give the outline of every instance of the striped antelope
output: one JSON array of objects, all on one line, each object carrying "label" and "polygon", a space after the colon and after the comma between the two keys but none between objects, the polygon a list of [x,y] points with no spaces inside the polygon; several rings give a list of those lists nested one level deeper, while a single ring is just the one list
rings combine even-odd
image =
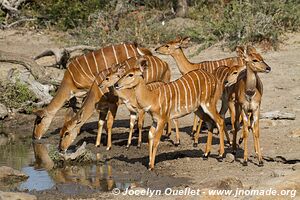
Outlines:
[{"label": "striped antelope", "polygon": [[[138,57],[133,57],[117,65],[112,66],[111,68],[103,71],[96,78],[81,108],[75,116],[65,123],[61,131],[60,151],[61,150],[65,152],[75,139],[80,130],[82,126],[91,116],[95,107],[100,111],[99,119],[98,124],[98,130],[96,142],[96,146],[100,145],[102,130],[105,120],[107,113],[107,131],[108,135],[107,146],[107,150],[110,150],[112,145],[111,138],[111,132],[113,123],[118,106],[118,97],[110,90],[108,90],[108,87],[100,87],[101,83],[106,79],[109,74],[114,72],[122,66],[127,66],[129,67],[134,66],[138,59]],[[151,83],[158,80],[166,81],[170,81],[170,71],[169,67],[167,63],[154,56],[143,56],[150,64],[148,69],[144,72],[144,76],[147,82]],[[137,115],[131,115],[130,122],[135,121]]]},{"label": "striped antelope", "polygon": [[[239,75],[241,73],[245,70],[245,66],[240,66],[235,66],[229,67],[225,66],[221,66],[215,69],[212,74],[217,78],[218,82],[219,85],[220,83],[220,87],[218,87],[220,95],[222,98],[222,102],[225,102],[227,105],[228,99],[228,95],[234,86],[235,82],[236,82]],[[198,141],[202,120],[200,120],[200,121],[194,136],[194,147],[198,146]],[[220,114],[223,118],[224,119],[225,114],[221,109]],[[228,141],[229,139],[229,135],[228,135],[226,135]]]},{"label": "striped antelope", "polygon": [[[186,37],[187,38],[178,38],[172,41],[170,41],[160,47],[156,48],[156,52],[167,55],[171,55],[174,58],[181,73],[184,74],[192,70],[198,69],[202,69],[207,71],[211,73],[216,69],[221,66],[226,66],[230,67],[237,66],[241,66],[239,67],[245,66],[245,62],[242,56],[238,53],[238,57],[231,57],[223,59],[212,61],[205,61],[198,63],[191,63],[186,57],[182,49],[188,45],[190,38]],[[221,111],[220,112],[223,117],[225,117],[225,113],[227,112],[228,108],[227,98],[223,98],[222,101]],[[258,53],[257,56],[252,57],[253,61],[259,61],[264,62],[262,56]],[[197,123],[197,119],[195,116],[193,126],[193,133],[197,132],[196,131]],[[234,106],[231,105],[230,110],[231,108],[231,114],[234,114]],[[199,123],[201,123],[201,119]],[[232,125],[233,128],[233,122]],[[228,142],[229,141],[227,137]],[[196,143],[193,144],[196,145]]]},{"label": "striped antelope", "polygon": [[[120,68],[119,68],[117,72],[110,75],[103,82],[101,87],[105,87],[109,88],[115,92],[119,98],[123,101],[130,112],[131,116],[135,116],[130,118],[134,120],[130,122],[130,129],[128,142],[127,147],[128,148],[130,147],[133,129],[135,123],[136,115],[138,114],[138,128],[139,134],[138,143],[138,147],[141,145],[142,133],[143,122],[145,110],[142,109],[138,103],[136,99],[134,89],[130,88],[131,89],[126,89],[116,90],[112,87],[120,78],[124,74],[129,70],[133,68],[137,68],[137,64],[139,64],[138,61],[135,65],[131,66],[127,65]],[[163,85],[165,82],[158,81],[146,85],[146,87],[150,90],[156,89],[157,88]],[[175,125],[176,131],[176,139],[175,146],[178,146],[180,144],[179,133],[178,121],[175,119],[173,121]],[[171,127],[170,122],[169,120],[168,125],[167,136],[170,136],[171,132]]]},{"label": "striped antelope", "polygon": [[[149,133],[149,165],[150,169],[154,169],[155,157],[160,139],[165,125],[170,119],[174,119],[182,117],[192,112],[194,112],[203,118],[208,122],[209,134],[212,138],[212,125],[213,121],[216,123],[220,134],[220,143],[219,156],[221,160],[224,153],[224,121],[216,109],[216,103],[220,96],[219,91],[220,84],[217,83],[217,79],[211,74],[201,69],[192,71],[184,75],[180,78],[169,83],[164,84],[163,86],[153,90],[147,89],[145,81],[142,76],[142,72],[147,69],[148,65],[146,60],[140,59],[140,69],[135,68],[128,71],[114,86],[118,90],[129,88],[134,88],[136,97],[138,103],[144,110],[149,111],[153,119],[153,123]],[[209,156],[211,145],[211,140],[208,140],[206,146],[205,157]]]},{"label": "striped antelope", "polygon": [[148,54],[151,55],[151,53],[149,50],[138,47],[132,44],[119,44],[117,45],[108,46],[95,51],[93,51],[73,59],[69,62],[62,81],[60,86],[55,96],[46,108],[36,111],[35,113],[37,116],[34,125],[33,138],[40,139],[48,129],[52,120],[56,113],[73,94],[75,94],[81,90],[87,89],[91,86],[94,81],[96,75],[101,71],[109,68],[113,64],[122,62],[130,57]]},{"label": "striped antelope", "polygon": [[243,133],[240,142],[244,141],[244,165],[247,165],[248,157],[248,146],[247,141],[249,130],[251,129],[253,133],[254,142],[254,146],[255,152],[258,158],[259,166],[263,165],[262,157],[260,147],[259,138],[260,134],[259,129],[259,119],[261,99],[263,94],[263,85],[257,73],[264,72],[262,73],[267,73],[271,71],[271,68],[261,59],[257,59],[257,61],[253,62],[253,58],[261,57],[252,46],[248,46],[246,50],[242,47],[238,47],[237,50],[244,58],[246,62],[246,72],[241,74],[238,81],[235,86],[233,92],[230,96],[235,95],[235,111],[236,113],[235,118],[233,140],[233,150],[235,154],[236,148],[236,142],[237,132],[239,128],[240,122],[239,118],[241,116],[243,124]]}]

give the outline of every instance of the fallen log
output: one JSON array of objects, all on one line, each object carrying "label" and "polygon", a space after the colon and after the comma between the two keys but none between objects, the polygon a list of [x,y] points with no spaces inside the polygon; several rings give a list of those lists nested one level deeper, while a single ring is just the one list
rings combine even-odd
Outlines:
[{"label": "fallen log", "polygon": [[269,112],[261,113],[260,115],[260,119],[264,119],[281,120],[295,120],[296,116],[294,113],[289,113],[277,111],[271,111]]},{"label": "fallen log", "polygon": [[38,55],[32,58],[35,60],[39,59],[46,56],[54,56],[55,58],[55,63],[44,67],[57,67],[63,69],[65,69],[67,66],[68,61],[75,56],[71,54],[76,51],[81,51],[81,55],[82,54],[86,51],[93,51],[99,49],[97,48],[92,46],[80,45],[78,46],[68,47],[60,48],[56,48],[48,49],[44,51]]},{"label": "fallen log", "polygon": [[35,61],[30,58],[23,55],[14,53],[6,52],[0,50],[0,62],[4,62],[16,64],[19,64],[25,67],[32,75],[37,81],[43,84],[54,84],[58,85],[61,83],[56,83],[55,80],[51,79],[49,73],[48,75],[44,67],[39,66]]}]

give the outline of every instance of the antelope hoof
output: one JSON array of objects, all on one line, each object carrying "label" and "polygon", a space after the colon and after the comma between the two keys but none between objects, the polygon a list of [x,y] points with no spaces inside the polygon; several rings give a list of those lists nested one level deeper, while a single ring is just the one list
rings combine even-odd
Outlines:
[{"label": "antelope hoof", "polygon": [[203,155],[203,160],[208,160],[208,156],[210,155],[210,152],[206,153]]},{"label": "antelope hoof", "polygon": [[235,157],[236,154],[236,150],[233,150],[232,153]]},{"label": "antelope hoof", "polygon": [[180,145],[180,141],[179,141],[174,144],[176,148],[177,147]]},{"label": "antelope hoof", "polygon": [[107,151],[112,149],[110,148],[112,147],[107,147],[106,149]]},{"label": "antelope hoof", "polygon": [[129,150],[130,146],[131,145],[127,145],[126,148],[127,152]]},{"label": "antelope hoof", "polygon": [[193,147],[197,147],[198,145],[198,143],[194,142],[193,145]]},{"label": "antelope hoof", "polygon": [[219,162],[223,162],[223,155],[219,155],[217,158],[218,163]]},{"label": "antelope hoof", "polygon": [[263,161],[259,161],[259,162],[258,166],[261,167],[265,166],[264,165]]},{"label": "antelope hoof", "polygon": [[248,166],[248,164],[247,160],[244,160],[243,162],[243,166]]},{"label": "antelope hoof", "polygon": [[243,142],[243,138],[240,138],[239,141],[239,145]]},{"label": "antelope hoof", "polygon": [[138,144],[137,147],[137,149],[141,149],[141,144]]}]

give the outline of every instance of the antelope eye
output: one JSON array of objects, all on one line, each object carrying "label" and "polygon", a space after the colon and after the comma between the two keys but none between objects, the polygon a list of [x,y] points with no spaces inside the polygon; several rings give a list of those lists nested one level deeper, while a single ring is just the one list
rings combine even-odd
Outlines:
[{"label": "antelope eye", "polygon": [[133,74],[130,74],[127,76],[132,77],[133,77]]},{"label": "antelope eye", "polygon": [[257,60],[253,60],[253,62],[260,62]]},{"label": "antelope eye", "polygon": [[70,133],[69,132],[65,132],[64,135],[64,137],[69,135]]},{"label": "antelope eye", "polygon": [[237,74],[237,72],[232,73],[235,74]]},{"label": "antelope eye", "polygon": [[169,45],[165,45],[165,47],[169,48]]}]

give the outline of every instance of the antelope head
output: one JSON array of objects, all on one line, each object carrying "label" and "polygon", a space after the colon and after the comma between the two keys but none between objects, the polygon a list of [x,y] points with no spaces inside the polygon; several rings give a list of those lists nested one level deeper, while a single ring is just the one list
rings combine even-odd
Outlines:
[{"label": "antelope head", "polygon": [[[65,152],[74,141],[78,134],[80,130],[80,126],[79,125],[81,122],[80,118],[81,120],[83,113],[81,109],[76,115],[73,112],[73,114],[71,113],[67,114],[65,118],[65,122],[61,130],[60,131],[60,140],[59,147],[60,151],[61,151]],[[73,117],[70,116],[74,115]]]},{"label": "antelope head", "polygon": [[228,73],[227,77],[225,81],[225,87],[229,87],[236,83],[238,80],[238,78],[241,72],[242,72],[246,69],[244,68],[246,67],[237,65],[235,66],[230,67],[230,69]]},{"label": "antelope head", "polygon": [[48,113],[44,110],[38,110],[33,112],[36,116],[36,118],[34,124],[33,135],[33,139],[41,139],[41,138],[45,132],[48,128],[49,124],[51,121],[52,120],[48,117]]},{"label": "antelope head", "polygon": [[129,70],[124,74],[121,77],[114,85],[115,89],[117,90],[134,88],[135,87],[143,80],[143,72],[147,69],[148,65],[148,61],[144,58],[142,57],[137,60],[136,67]]},{"label": "antelope head", "polygon": [[174,40],[170,41],[163,45],[155,49],[155,51],[161,54],[168,55],[170,55],[176,52],[176,50],[180,49],[181,48],[186,48],[190,40],[190,38],[188,37],[183,38],[179,37]]},{"label": "antelope head", "polygon": [[240,57],[246,62],[246,66],[248,66],[255,72],[259,72],[268,73],[271,71],[271,67],[268,66],[265,62],[261,55],[257,52],[255,48],[251,46],[247,46],[246,50],[242,47],[238,46],[236,49],[236,51],[239,57]]}]

